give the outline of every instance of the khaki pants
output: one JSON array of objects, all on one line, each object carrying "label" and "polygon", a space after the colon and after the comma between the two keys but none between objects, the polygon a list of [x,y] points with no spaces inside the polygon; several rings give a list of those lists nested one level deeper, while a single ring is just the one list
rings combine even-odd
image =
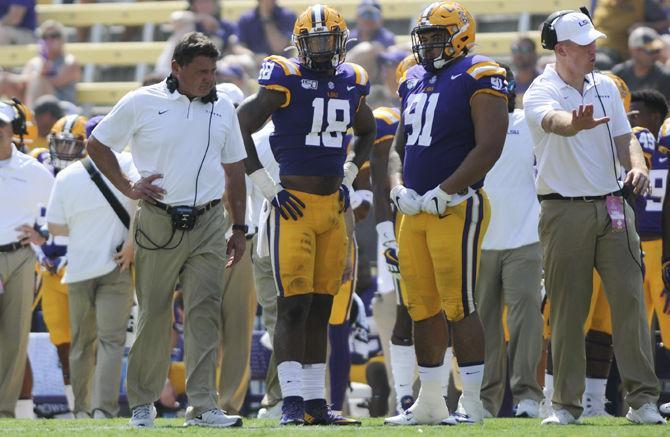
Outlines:
[{"label": "khaki pants", "polygon": [[70,366],[72,387],[75,400],[74,412],[90,412],[94,409],[100,409],[113,416],[118,414],[118,401],[122,361],[125,347],[126,333],[130,311],[133,301],[130,270],[120,272],[118,267],[111,272],[96,278],[69,284],[69,303],[72,340],[70,352]]},{"label": "khaki pants", "polygon": [[[257,306],[252,267],[251,254],[254,248],[249,240],[241,260],[224,274],[223,291],[223,298],[221,307],[222,323],[222,331],[220,347],[219,394],[219,407],[226,411],[235,414],[239,413],[245,399],[250,378],[250,360],[252,333]],[[229,227],[228,220],[224,229]]]},{"label": "khaki pants", "polygon": [[[270,256],[259,258],[256,253],[251,253],[253,264],[253,271],[258,303],[262,308],[262,317],[264,326],[270,337],[272,343],[277,319],[277,291],[274,279]],[[266,393],[262,402],[263,406],[271,406],[282,400],[281,390],[278,379],[275,357],[273,352],[269,363],[265,381],[266,389]],[[258,233],[253,237],[253,248],[257,247],[257,243]]]},{"label": "khaki pants", "polygon": [[31,319],[31,308],[33,300],[35,265],[36,258],[29,246],[10,253],[0,253],[0,280],[4,289],[0,297],[0,418],[7,417],[14,417],[15,406],[21,391],[26,366],[28,341]]},{"label": "khaki pants", "polygon": [[181,242],[173,249],[150,250],[142,247],[153,247],[145,235],[158,244],[163,244],[170,239],[172,232],[171,218],[163,211],[142,201],[135,219],[136,226],[145,234],[137,237],[135,258],[136,272],[136,290],[138,301],[138,327],[137,336],[129,355],[127,386],[130,408],[143,404],[151,404],[158,399],[167,377],[170,364],[170,341],[172,318],[172,296],[178,279],[182,286],[185,314],[184,337],[185,342],[186,392],[195,415],[217,407],[217,397],[215,380],[217,352],[219,345],[223,275],[226,261],[226,245],[223,208],[218,206],[198,216],[196,226],[189,232],[176,231],[168,247],[174,247],[181,237]]},{"label": "khaki pants", "polygon": [[550,319],[554,377],[553,408],[566,409],[577,418],[583,411],[581,400],[585,385],[585,355],[583,326],[589,312],[592,291],[593,271],[594,266],[603,282],[605,292],[611,307],[613,326],[613,345],[628,405],[636,409],[646,403],[656,403],[659,396],[658,382],[653,369],[650,335],[645,313],[642,275],[640,267],[640,241],[635,229],[633,210],[625,203],[627,231],[613,233],[604,200],[588,201],[546,200],[541,202],[540,238],[543,251],[546,289],[551,302]]},{"label": "khaki pants", "polygon": [[[526,398],[537,401],[542,400],[542,391],[536,379],[536,372],[542,348],[542,334],[543,322],[541,312],[541,267],[542,261],[540,243],[536,243],[509,250],[482,250],[481,254],[479,275],[476,286],[477,309],[483,324],[485,333],[485,367],[481,393],[481,399],[486,410],[496,416],[502,404],[508,367],[508,360],[511,368],[510,383],[514,404]],[[510,341],[506,348],[503,327],[503,308],[506,304],[508,308],[507,318],[510,334]]]}]

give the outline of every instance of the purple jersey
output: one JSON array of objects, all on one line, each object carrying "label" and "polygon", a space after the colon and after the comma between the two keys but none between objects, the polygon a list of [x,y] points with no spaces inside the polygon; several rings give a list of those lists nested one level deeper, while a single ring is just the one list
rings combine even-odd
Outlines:
[{"label": "purple jersey", "polygon": [[[430,72],[420,65],[412,66],[401,80],[399,91],[405,134],[405,153],[403,165],[403,175],[405,186],[414,190],[421,195],[439,185],[457,169],[475,145],[475,135],[470,105],[471,99],[479,93],[487,93],[506,98],[505,70],[489,58],[477,55],[462,58],[435,73]],[[483,184],[483,179],[474,184],[472,188],[480,188]]]},{"label": "purple jersey", "polygon": [[379,107],[373,111],[376,124],[376,137],[374,143],[377,144],[394,138],[400,118],[400,112],[398,108],[386,107]]},{"label": "purple jersey", "polygon": [[648,129],[637,127],[632,129],[642,147],[648,168],[651,185],[651,192],[644,197],[638,197],[636,201],[637,205],[637,225],[640,236],[647,239],[661,236],[661,214],[663,201],[665,193],[666,180],[669,168],[668,161],[667,147],[670,147],[670,123],[664,123],[661,129],[658,146],[653,134]]},{"label": "purple jersey", "polygon": [[370,87],[366,71],[356,64],[344,63],[338,66],[334,75],[324,75],[305,68],[295,59],[288,59],[278,56],[270,56],[264,60],[259,75],[258,83],[265,88],[285,93],[285,103],[271,115],[275,128],[269,139],[273,154],[280,167],[280,175],[329,176],[343,176],[343,165],[347,154],[346,132],[351,127],[356,112],[363,99],[369,92]]}]

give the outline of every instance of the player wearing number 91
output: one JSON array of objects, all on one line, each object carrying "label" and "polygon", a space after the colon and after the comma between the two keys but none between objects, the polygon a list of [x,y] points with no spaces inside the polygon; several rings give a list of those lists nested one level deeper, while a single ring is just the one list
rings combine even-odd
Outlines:
[{"label": "player wearing number 91", "polygon": [[[292,42],[298,50],[298,59],[269,56],[263,63],[259,76],[260,91],[243,103],[237,111],[247,152],[246,171],[271,204],[267,221],[267,238],[278,294],[278,316],[274,340],[274,345],[283,400],[281,424],[361,424],[330,412],[325,399],[325,374],[327,327],[333,299],[340,286],[345,264],[347,245],[344,215],[349,206],[349,191],[360,166],[368,159],[375,136],[375,119],[365,100],[370,88],[366,71],[358,65],[344,62],[348,32],[344,19],[336,10],[324,5],[313,5],[299,16],[294,27]],[[280,169],[280,181],[275,181],[260,164],[251,135],[271,116],[275,127],[270,139],[271,148]],[[356,137],[348,159],[344,135],[351,126]]]},{"label": "player wearing number 91", "polygon": [[[414,339],[422,389],[414,405],[398,416],[386,419],[386,423],[394,425],[443,423],[448,424],[482,422],[483,412],[480,396],[484,356],[484,331],[476,311],[473,297],[482,237],[486,230],[490,212],[488,202],[481,188],[486,173],[500,156],[507,132],[508,121],[505,70],[489,58],[469,54],[475,42],[475,22],[468,10],[458,3],[435,2],[423,10],[412,32],[412,49],[419,63],[407,71],[399,86],[402,114],[390,156],[392,185],[391,198],[403,215],[398,234],[400,270],[407,287],[407,308],[414,322]],[[455,352],[461,367],[463,392],[457,413],[451,418],[442,397],[441,385],[443,360],[448,341],[447,319],[451,323]],[[404,148],[404,161],[401,175],[397,151]]]}]

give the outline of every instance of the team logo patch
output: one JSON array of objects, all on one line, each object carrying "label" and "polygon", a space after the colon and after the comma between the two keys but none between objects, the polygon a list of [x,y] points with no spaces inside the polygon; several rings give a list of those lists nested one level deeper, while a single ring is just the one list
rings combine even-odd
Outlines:
[{"label": "team logo patch", "polygon": [[411,80],[407,80],[407,85],[406,85],[408,90],[410,90],[414,88],[417,84],[418,80],[416,79],[409,79]]},{"label": "team logo patch", "polygon": [[429,83],[434,84],[437,80],[436,76],[433,76],[429,81]]},{"label": "team logo patch", "polygon": [[318,81],[315,80],[303,79],[301,81],[301,85],[304,89],[308,89],[316,90],[318,87]]},{"label": "team logo patch", "polygon": [[330,90],[331,88],[331,90],[335,88],[335,86],[333,82],[328,82],[328,86]]}]

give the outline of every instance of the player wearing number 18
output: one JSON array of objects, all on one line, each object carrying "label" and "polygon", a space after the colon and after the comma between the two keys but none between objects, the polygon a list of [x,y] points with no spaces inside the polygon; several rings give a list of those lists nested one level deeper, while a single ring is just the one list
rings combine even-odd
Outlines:
[{"label": "player wearing number 18", "polygon": [[[398,234],[400,272],[407,287],[407,308],[414,322],[414,340],[422,388],[414,405],[399,415],[385,420],[390,425],[478,423],[482,421],[483,411],[480,395],[484,363],[484,333],[473,299],[482,238],[486,230],[490,213],[487,199],[481,188],[486,174],[500,156],[507,132],[508,121],[505,70],[489,58],[469,54],[475,42],[475,22],[471,14],[459,3],[435,2],[423,10],[412,32],[412,49],[419,63],[407,71],[399,86],[402,114],[389,161],[398,163],[397,150],[404,148],[403,170],[393,169],[391,199],[403,215]],[[443,361],[448,341],[447,319],[451,323],[455,353],[460,364],[463,389],[458,411],[451,418],[442,397],[441,385]]]},{"label": "player wearing number 18", "polygon": [[[269,56],[263,63],[259,76],[259,92],[243,103],[237,110],[247,153],[246,171],[273,207],[267,220],[269,249],[278,293],[278,311],[274,342],[280,384],[283,397],[281,424],[361,424],[335,414],[328,409],[325,398],[325,373],[327,328],[333,297],[339,290],[344,270],[347,245],[344,212],[349,206],[348,194],[359,167],[367,160],[375,137],[375,122],[372,112],[364,100],[370,89],[367,74],[360,66],[344,62],[348,32],[344,19],[336,10],[324,5],[313,5],[300,15],[295,24],[292,41],[298,51],[298,59]],[[259,129],[271,115],[275,128],[270,138],[271,148],[280,169],[280,181],[273,180],[258,160],[251,134]],[[348,160],[344,135],[351,126],[355,135],[352,156]]]}]

